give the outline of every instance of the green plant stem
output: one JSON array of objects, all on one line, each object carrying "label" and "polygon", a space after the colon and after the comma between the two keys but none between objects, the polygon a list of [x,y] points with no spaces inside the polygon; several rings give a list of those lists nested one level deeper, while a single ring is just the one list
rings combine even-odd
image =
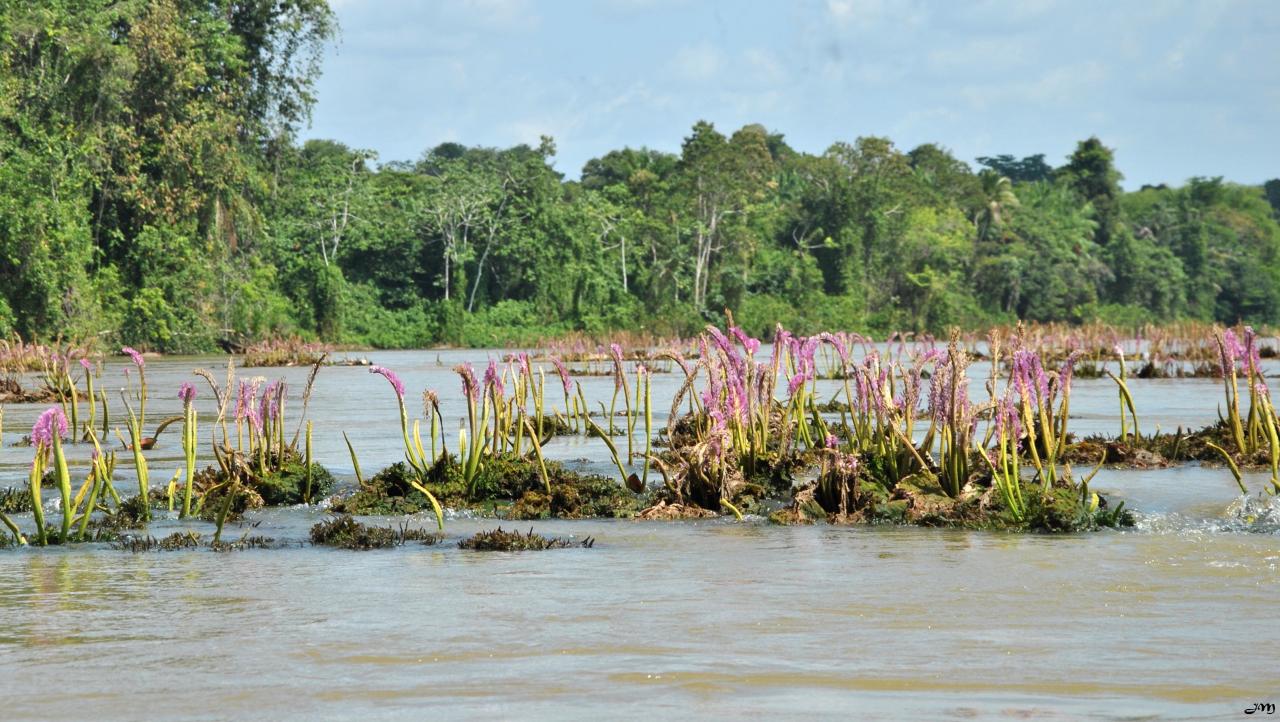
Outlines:
[{"label": "green plant stem", "polygon": [[313,424],[309,419],[306,424],[305,443],[305,474],[306,482],[304,494],[304,501],[307,505],[311,505],[311,496],[313,481],[313,472],[312,468],[313,460],[313,446],[312,442]]},{"label": "green plant stem", "polygon": [[66,461],[62,448],[60,434],[54,428],[53,439],[53,454],[56,474],[62,503],[63,519],[61,530],[61,540],[64,544],[70,541],[70,533],[74,511],[72,503],[70,477]]}]

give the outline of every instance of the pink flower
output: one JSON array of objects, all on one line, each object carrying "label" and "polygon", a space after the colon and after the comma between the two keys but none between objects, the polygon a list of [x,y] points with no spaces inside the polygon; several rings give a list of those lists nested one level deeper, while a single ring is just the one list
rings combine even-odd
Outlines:
[{"label": "pink flower", "polygon": [[1251,325],[1244,328],[1244,338],[1243,351],[1244,359],[1247,365],[1247,370],[1250,375],[1255,375],[1259,373],[1260,357],[1260,353],[1257,343],[1257,334]]},{"label": "pink flower", "polygon": [[468,362],[454,366],[454,371],[459,374],[462,382],[463,392],[468,401],[473,402],[479,398],[479,385],[473,369],[470,363]]},{"label": "pink flower", "polygon": [[1011,398],[1006,397],[999,401],[996,418],[998,433],[1012,441],[1016,442],[1022,437],[1021,420],[1016,406]]},{"label": "pink flower", "polygon": [[38,447],[51,448],[55,432],[60,439],[66,436],[68,429],[67,419],[61,407],[50,407],[39,416],[32,429],[31,436],[32,443]]},{"label": "pink flower", "polygon": [[749,356],[757,352],[760,346],[760,341],[747,335],[741,328],[735,326],[730,328],[730,331],[743,347]]},{"label": "pink flower", "polygon": [[623,376],[624,372],[624,363],[623,352],[621,346],[615,342],[610,345],[610,351],[615,369],[614,377],[616,389],[621,389],[624,383]]},{"label": "pink flower", "polygon": [[794,396],[801,387],[805,384],[807,380],[805,372],[801,371],[791,377],[788,383],[788,392],[789,396]]},{"label": "pink flower", "polygon": [[387,368],[379,366],[372,366],[369,373],[380,374],[389,381],[395,391],[399,401],[403,402],[405,394],[405,386],[401,379],[392,371]]},{"label": "pink flower", "polygon": [[1059,381],[1059,385],[1064,395],[1069,394],[1074,371],[1074,367],[1080,355],[1078,351],[1072,351],[1068,356],[1060,368],[1058,377]]},{"label": "pink flower", "polygon": [[265,389],[260,402],[259,417],[259,423],[266,421],[274,421],[278,419],[280,410],[280,399],[285,395],[285,388],[283,380],[270,383]]},{"label": "pink flower", "polygon": [[828,332],[824,332],[818,335],[819,339],[832,345],[835,349],[840,358],[843,365],[848,366],[850,353],[847,345],[842,338]]},{"label": "pink flower", "polygon": [[1236,363],[1244,352],[1244,348],[1231,329],[1225,329],[1218,340],[1220,352],[1220,363],[1222,375],[1226,377],[1234,371]]},{"label": "pink flower", "polygon": [[196,397],[196,388],[191,382],[182,382],[177,396],[183,401],[184,405],[190,405]]},{"label": "pink flower", "polygon": [[140,369],[145,368],[145,361],[141,353],[131,347],[126,346],[121,349],[122,353],[129,356],[134,364]]},{"label": "pink flower", "polygon": [[930,390],[930,410],[935,421],[940,425],[951,424],[953,415],[957,422],[966,423],[972,410],[967,395],[967,387],[963,366],[953,369],[953,360],[949,357],[937,365],[935,374],[932,379]]},{"label": "pink flower", "polygon": [[717,327],[709,325],[705,329],[715,342],[718,348],[727,356],[732,355],[732,346],[728,339]]},{"label": "pink flower", "polygon": [[490,359],[484,375],[484,383],[486,387],[490,389],[494,399],[505,396],[505,386],[503,382],[502,375],[495,361]]},{"label": "pink flower", "polygon": [[1023,349],[1014,353],[1012,375],[1019,391],[1024,400],[1031,401],[1033,406],[1037,408],[1050,402],[1048,394],[1048,382],[1039,357],[1035,352]]},{"label": "pink flower", "polygon": [[92,371],[92,364],[88,359],[82,358],[79,361],[80,365],[87,371]]},{"label": "pink flower", "polygon": [[552,357],[551,361],[555,367],[563,386],[566,396],[572,392],[572,383],[569,372],[563,363],[559,358]]},{"label": "pink flower", "polygon": [[253,408],[257,388],[244,381],[240,381],[238,390],[235,417],[237,422],[245,420]]},{"label": "pink flower", "polygon": [[835,469],[838,474],[846,479],[850,479],[856,475],[859,467],[859,458],[856,454],[838,453],[836,455]]},{"label": "pink flower", "polygon": [[930,362],[935,363],[942,361],[946,356],[945,350],[935,347],[930,347],[921,353],[919,361],[921,364],[930,363]]}]

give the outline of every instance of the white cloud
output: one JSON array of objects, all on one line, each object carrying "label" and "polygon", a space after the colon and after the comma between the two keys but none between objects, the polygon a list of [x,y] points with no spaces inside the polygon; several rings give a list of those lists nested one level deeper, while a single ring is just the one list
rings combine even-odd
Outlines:
[{"label": "white cloud", "polygon": [[796,149],[817,153],[835,140],[886,132],[904,149],[925,141],[948,145],[962,158],[1006,152],[1063,157],[1080,137],[1096,132],[1123,155],[1128,183],[1172,181],[1213,172],[1246,181],[1275,176],[1280,158],[1266,135],[1280,120],[1280,88],[1273,82],[1280,27],[1273,0],[1129,2],[1110,0],[973,0],[967,4],[908,0],[807,0],[788,4],[719,0],[595,0],[589,3],[514,0],[331,0],[344,30],[342,51],[327,53],[311,137],[332,137],[358,147],[376,147],[385,159],[410,158],[443,139],[482,145],[534,142],[545,132],[558,140],[558,164],[574,173],[587,158],[630,144],[675,150],[692,120],[704,118],[727,130],[754,121],[785,133]]}]

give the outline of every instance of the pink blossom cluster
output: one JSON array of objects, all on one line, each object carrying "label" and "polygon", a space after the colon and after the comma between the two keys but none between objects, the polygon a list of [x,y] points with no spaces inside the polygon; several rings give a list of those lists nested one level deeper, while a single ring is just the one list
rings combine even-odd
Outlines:
[{"label": "pink blossom cluster", "polygon": [[403,402],[405,395],[405,386],[402,380],[390,369],[380,366],[375,365],[370,367],[370,373],[382,375],[392,386],[400,402]]}]

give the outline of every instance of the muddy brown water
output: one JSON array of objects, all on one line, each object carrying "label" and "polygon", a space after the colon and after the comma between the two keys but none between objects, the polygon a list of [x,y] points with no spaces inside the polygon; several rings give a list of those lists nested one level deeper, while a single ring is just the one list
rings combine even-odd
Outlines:
[{"label": "muddy brown water", "polygon": [[[1237,719],[1255,703],[1280,703],[1274,611],[1280,588],[1280,513],[1263,500],[1244,509],[1226,470],[1190,465],[1164,471],[1101,471],[1093,488],[1141,512],[1136,530],[1051,536],[890,527],[772,527],[758,519],[671,523],[593,520],[524,522],[544,534],[598,539],[595,548],[512,554],[465,553],[452,542],[497,523],[450,514],[445,545],[358,553],[310,547],[304,540],[323,508],[266,509],[226,535],[263,534],[295,546],[271,550],[128,553],[102,545],[0,551],[0,719],[261,719],[582,718],[809,716],[873,719]],[[386,381],[358,366],[322,370],[310,405],[318,459],[350,484],[354,474],[340,432],[349,433],[366,475],[401,458],[395,399]],[[1206,379],[1131,381],[1144,430],[1201,427],[1216,420],[1221,383]],[[401,373],[413,402],[424,387],[439,390],[451,427],[463,413],[453,364],[468,359],[481,371],[486,352],[421,351],[366,354]],[[148,361],[150,420],[178,412],[177,385],[201,364],[221,378],[226,358],[168,358]],[[1072,431],[1115,433],[1118,402],[1113,384],[1105,379],[1075,382]],[[6,407],[0,485],[23,486],[31,449],[11,446],[44,406]],[[602,443],[573,438],[548,443],[546,454],[588,471],[612,472]],[[148,455],[153,485],[163,484],[182,463],[175,429]],[[306,368],[240,371],[289,380],[289,418],[297,420]],[[662,424],[678,378],[662,373],[654,378],[655,424]],[[611,378],[583,377],[589,398],[609,401]],[[116,484],[122,491],[135,489],[128,454],[121,454]],[[212,426],[210,393],[200,381],[203,438]],[[559,385],[549,368],[547,402],[564,407]],[[166,518],[151,526],[157,538],[187,525]],[[124,365],[110,363],[104,385],[118,390]],[[72,446],[72,469],[83,469],[87,448]],[[1247,482],[1261,490],[1266,475],[1250,474]],[[409,524],[431,526],[432,518],[410,517]],[[44,495],[53,514],[57,494]]]}]

